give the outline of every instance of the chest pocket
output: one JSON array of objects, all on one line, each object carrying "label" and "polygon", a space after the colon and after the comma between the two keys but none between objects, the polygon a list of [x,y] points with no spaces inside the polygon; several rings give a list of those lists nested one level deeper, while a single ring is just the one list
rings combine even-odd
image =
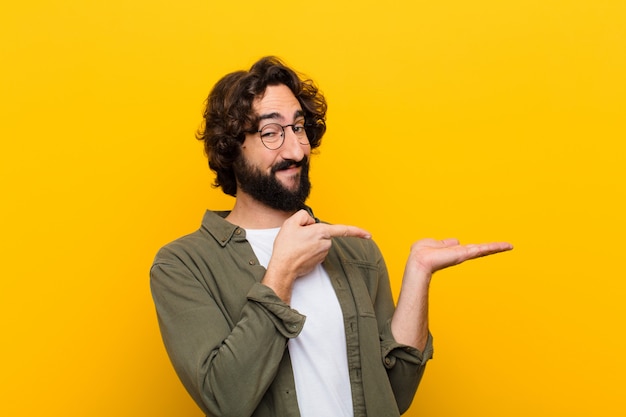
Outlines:
[{"label": "chest pocket", "polygon": [[376,298],[376,294],[378,286],[378,269],[374,263],[348,259],[341,259],[341,263],[348,283],[353,292],[354,300],[358,316],[365,317],[375,318],[375,314],[373,305]]}]

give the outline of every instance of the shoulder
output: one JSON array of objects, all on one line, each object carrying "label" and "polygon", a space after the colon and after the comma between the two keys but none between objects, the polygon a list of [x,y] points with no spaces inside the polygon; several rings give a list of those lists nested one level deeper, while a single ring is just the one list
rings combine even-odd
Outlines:
[{"label": "shoulder", "polygon": [[155,257],[154,264],[169,263],[187,263],[192,257],[201,256],[204,251],[211,247],[211,243],[209,237],[200,229],[198,230],[168,243],[160,248]]},{"label": "shoulder", "polygon": [[158,251],[154,261],[155,264],[172,262],[185,263],[198,257],[205,257],[219,248],[222,247],[235,231],[238,228],[224,220],[222,215],[218,212],[207,211],[204,215],[201,227],[196,231],[186,235],[166,244]]}]

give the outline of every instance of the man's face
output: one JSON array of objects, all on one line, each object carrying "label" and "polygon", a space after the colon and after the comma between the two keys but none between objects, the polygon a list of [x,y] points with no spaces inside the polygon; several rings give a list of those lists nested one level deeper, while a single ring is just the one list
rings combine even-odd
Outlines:
[{"label": "man's face", "polygon": [[[260,133],[248,133],[242,145],[242,155],[235,165],[235,172],[238,183],[238,194],[242,192],[247,194],[256,200],[270,207],[284,211],[295,211],[302,208],[310,191],[310,182],[308,177],[310,150],[310,145],[301,143],[291,127],[284,127],[284,142],[278,149],[270,150],[262,143]],[[253,110],[260,120],[258,130],[270,123],[277,123],[281,125],[293,124],[303,120],[302,109],[298,101],[289,88],[284,85],[267,86],[264,96],[257,97],[253,104]]]}]

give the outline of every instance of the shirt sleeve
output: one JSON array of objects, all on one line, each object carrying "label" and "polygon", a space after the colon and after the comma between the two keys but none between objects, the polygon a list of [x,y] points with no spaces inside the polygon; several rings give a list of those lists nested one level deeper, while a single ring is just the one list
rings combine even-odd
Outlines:
[{"label": "shirt sleeve", "polygon": [[433,339],[431,334],[429,333],[425,349],[421,351],[411,346],[403,345],[396,342],[393,337],[391,331],[391,320],[389,320],[385,326],[381,334],[381,350],[383,363],[387,371],[400,413],[404,413],[410,406],[418,387],[424,373],[427,361],[431,359],[433,355]]},{"label": "shirt sleeve", "polygon": [[305,317],[289,307],[268,287],[256,282],[251,284],[236,323],[232,320],[219,296],[209,291],[204,280],[194,275],[193,268],[189,267],[180,257],[162,250],[151,270],[151,288],[164,344],[176,372],[189,393],[204,412],[212,416],[248,416],[252,414],[275,377],[284,355],[288,339],[297,336],[303,327]]},{"label": "shirt sleeve", "polygon": [[382,362],[386,370],[400,413],[404,413],[408,409],[412,402],[425,370],[426,364],[433,356],[433,339],[429,332],[425,349],[421,351],[411,346],[400,344],[394,339],[391,329],[391,319],[395,310],[387,267],[379,250],[376,246],[374,257],[377,261],[378,269],[378,287],[374,304],[379,328]]}]

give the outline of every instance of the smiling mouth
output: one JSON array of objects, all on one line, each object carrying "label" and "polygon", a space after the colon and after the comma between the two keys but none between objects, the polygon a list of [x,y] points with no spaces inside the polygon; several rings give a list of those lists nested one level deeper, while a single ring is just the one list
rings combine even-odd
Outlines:
[{"label": "smiling mouth", "polygon": [[296,170],[302,166],[307,163],[307,159],[305,156],[301,161],[288,160],[284,160],[278,163],[272,167],[272,174],[280,171],[289,171]]},{"label": "smiling mouth", "polygon": [[300,167],[296,165],[291,165],[291,166],[284,168],[282,168],[275,172],[284,172],[295,171],[300,169]]}]

